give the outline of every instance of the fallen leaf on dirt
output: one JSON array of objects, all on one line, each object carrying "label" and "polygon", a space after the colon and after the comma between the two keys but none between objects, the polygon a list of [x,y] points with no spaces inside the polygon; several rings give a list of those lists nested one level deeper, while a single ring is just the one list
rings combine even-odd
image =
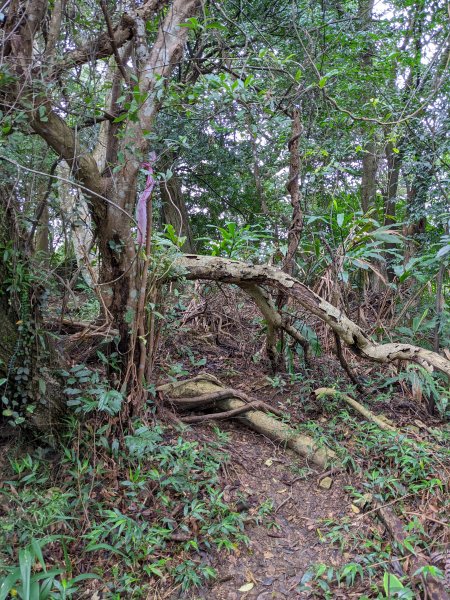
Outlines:
[{"label": "fallen leaf on dirt", "polygon": [[286,492],[287,490],[287,488],[283,488],[285,489],[277,490],[278,495],[279,494],[282,494]]},{"label": "fallen leaf on dirt", "polygon": [[240,587],[238,591],[243,592],[247,592],[253,589],[255,583],[249,582]]},{"label": "fallen leaf on dirt", "polygon": [[359,508],[354,504],[351,505],[351,510],[356,514],[360,513],[361,512]]},{"label": "fallen leaf on dirt", "polygon": [[269,467],[272,466],[273,462],[273,460],[274,459],[270,458],[266,460],[264,464]]},{"label": "fallen leaf on dirt", "polygon": [[274,554],[270,552],[264,552],[264,558],[266,559],[270,559],[274,558]]}]

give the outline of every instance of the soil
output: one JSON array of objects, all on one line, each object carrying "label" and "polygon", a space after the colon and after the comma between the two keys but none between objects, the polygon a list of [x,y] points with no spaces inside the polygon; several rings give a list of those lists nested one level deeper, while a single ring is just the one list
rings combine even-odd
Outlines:
[{"label": "soil", "polygon": [[[339,551],[320,541],[320,523],[322,519],[340,517],[351,513],[351,503],[344,490],[346,476],[332,476],[333,484],[330,490],[319,488],[318,473],[308,467],[305,460],[292,452],[279,447],[261,436],[245,430],[238,425],[224,424],[221,428],[230,434],[229,450],[228,481],[224,491],[224,500],[243,504],[249,515],[256,515],[259,506],[268,501],[273,502],[273,509],[260,524],[248,527],[246,532],[250,541],[248,547],[242,546],[239,552],[229,554],[225,562],[223,553],[219,561],[211,561],[218,572],[217,581],[210,589],[193,597],[220,600],[290,598],[306,598],[305,594],[297,593],[296,589],[308,568],[315,564],[324,562],[337,566],[345,560]],[[254,583],[253,588],[246,593],[238,590],[247,583]],[[300,473],[306,467],[310,473],[306,477]]]},{"label": "soil", "polygon": [[[313,597],[308,590],[298,590],[306,573],[315,565],[322,563],[335,567],[358,560],[359,548],[352,546],[345,554],[325,536],[327,520],[337,521],[348,516],[352,530],[377,527],[371,518],[356,518],[351,498],[344,489],[356,479],[345,472],[322,472],[296,454],[251,431],[236,420],[197,424],[187,431],[185,437],[205,441],[218,442],[214,427],[219,427],[229,461],[222,466],[223,500],[247,515],[245,533],[249,541],[228,554],[224,550],[217,554],[202,550],[198,560],[216,569],[217,577],[208,587],[188,593],[175,589],[163,591],[147,598],[162,598],[196,600],[236,600],[305,599]],[[250,395],[290,414],[292,424],[326,420],[326,406],[313,398],[312,391],[318,387],[345,380],[346,375],[336,358],[324,352],[309,371],[297,364],[296,372],[305,375],[291,386],[288,373],[280,373],[278,382],[268,379],[269,366],[264,357],[264,337],[254,307],[241,303],[238,293],[237,297],[222,299],[209,312],[201,305],[193,304],[185,313],[184,324],[189,323],[189,328],[174,327],[169,340],[159,348],[161,384],[176,364],[179,379],[190,378],[205,370],[219,378],[226,386],[238,388]],[[412,402],[407,396],[389,397],[384,403],[380,394],[381,401],[369,407],[376,412],[380,411],[400,425],[419,419],[430,425],[434,423],[421,404]],[[355,589],[341,594],[335,593],[333,598],[359,598],[362,592]],[[358,374],[369,375],[372,367],[366,363],[355,364]],[[326,474],[333,482],[329,489],[322,488],[320,483]],[[327,349],[327,341],[322,339],[322,348]],[[0,451],[0,476],[2,464]]]},{"label": "soil", "polygon": [[[253,600],[318,598],[306,589],[298,591],[304,575],[315,565],[322,564],[335,567],[358,560],[359,548],[352,546],[344,553],[324,535],[327,529],[325,521],[349,518],[351,533],[360,528],[378,529],[383,536],[384,528],[371,518],[356,518],[350,495],[344,490],[347,485],[356,483],[348,473],[322,473],[296,454],[251,431],[236,420],[213,423],[230,437],[225,449],[229,455],[229,462],[223,468],[224,500],[247,512],[249,517],[245,532],[249,539],[249,546],[241,545],[237,551],[228,554],[221,552],[219,557],[203,552],[199,558],[217,570],[217,578],[208,588],[187,594],[177,591],[171,594],[163,593],[164,598],[198,600]],[[279,372],[279,383],[270,384],[270,368],[264,357],[264,338],[254,319],[257,315],[248,303],[239,304],[239,296],[234,302],[227,298],[218,306],[203,310],[201,317],[190,322],[191,328],[178,334],[167,353],[167,363],[180,361],[188,375],[179,379],[192,377],[205,370],[219,378],[225,386],[237,388],[289,414],[293,424],[329,419],[326,403],[319,403],[311,392],[318,387],[349,381],[336,357],[326,353],[315,359],[308,372],[298,365],[302,377],[292,385],[287,373]],[[399,426],[420,419],[431,425],[435,424],[423,405],[411,401],[407,394],[386,397],[372,389],[368,396],[378,398],[378,402],[368,404],[372,411],[388,416]],[[360,376],[369,378],[373,369],[380,371],[380,366],[358,361],[345,350],[347,360]],[[193,426],[193,434],[204,440],[215,440],[211,422]],[[363,588],[334,592],[333,598],[359,598],[369,585],[364,581]],[[205,358],[206,366],[195,366],[184,350],[188,346],[197,358]],[[269,502],[273,504],[273,510],[255,522],[261,507]],[[332,478],[331,489],[323,489],[319,484],[325,474]],[[328,348],[324,338],[321,348]],[[215,323],[221,314],[220,324]]]}]

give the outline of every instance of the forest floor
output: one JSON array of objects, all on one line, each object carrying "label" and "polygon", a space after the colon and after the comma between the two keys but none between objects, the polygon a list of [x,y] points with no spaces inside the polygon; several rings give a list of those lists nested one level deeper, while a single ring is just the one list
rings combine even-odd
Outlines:
[{"label": "forest floor", "polygon": [[[78,538],[72,537],[63,551],[52,549],[45,555],[50,564],[70,560],[72,574],[102,571],[102,584],[89,582],[73,597],[98,599],[114,598],[246,600],[334,598],[404,598],[433,598],[422,577],[450,578],[450,494],[450,428],[437,417],[428,415],[424,402],[414,401],[406,388],[385,388],[379,368],[354,362],[353,366],[371,382],[366,395],[357,395],[336,357],[324,351],[307,370],[295,355],[287,372],[270,375],[264,356],[264,334],[254,308],[233,297],[218,307],[217,295],[215,305],[185,310],[160,348],[157,367],[161,383],[167,376],[180,381],[204,372],[217,376],[224,385],[236,388],[282,411],[290,426],[335,450],[345,468],[323,471],[297,454],[250,430],[237,420],[209,421],[180,431],[169,421],[158,444],[167,444],[174,461],[192,459],[175,449],[180,437],[194,450],[196,474],[209,459],[198,459],[198,448],[220,448],[216,487],[228,511],[239,516],[246,538],[226,549],[208,545],[198,533],[198,546],[172,542],[160,556],[161,563],[186,564],[214,569],[214,577],[188,589],[177,581],[177,572],[142,571],[141,545],[112,533],[112,510],[125,518],[163,523],[186,511],[185,518],[175,517],[192,535],[207,518],[200,510],[198,516],[181,491],[164,489],[158,497],[151,479],[144,479],[140,465],[133,475],[124,468],[118,473],[119,458],[104,457],[107,470],[99,471],[101,451],[88,444],[86,458],[82,459],[80,437],[60,456],[51,454],[43,467],[39,459],[13,458],[14,439],[4,439],[0,451],[0,527],[5,553],[11,559],[29,535],[72,534],[71,519],[77,518]],[[317,399],[313,392],[317,387],[332,386],[357,398],[375,413],[386,415],[403,433],[384,432],[366,421],[337,398]],[[406,540],[399,542],[378,515],[378,506],[392,507],[404,526]],[[119,552],[136,555],[125,574],[118,574],[119,563],[110,560]],[[195,490],[204,512],[210,505],[206,499],[209,487]],[[97,431],[97,447],[103,428],[97,418],[83,429]],[[416,575],[415,556],[423,557],[427,568]],[[85,540],[96,543],[97,555],[85,553]],[[91,468],[89,454],[93,452],[95,465]],[[33,454],[29,446],[20,452]],[[392,581],[403,588],[390,587]],[[148,489],[153,500],[147,502]]]},{"label": "forest floor", "polygon": [[[331,353],[315,358],[311,370],[300,369],[301,377],[291,377],[286,371],[270,377],[265,360],[260,361],[256,323],[245,312],[254,310],[235,301],[231,321],[222,316],[218,326],[211,315],[195,325],[209,325],[216,333],[213,344],[207,334],[202,343],[195,326],[186,338],[178,336],[178,356],[183,357],[184,343],[191,349],[183,364],[191,376],[205,371],[218,377],[226,387],[234,387],[283,411],[290,425],[341,452],[348,465],[346,470],[324,472],[295,453],[252,431],[235,419],[193,426],[203,439],[215,439],[218,429],[229,459],[222,471],[224,500],[245,511],[251,521],[246,528],[248,543],[229,555],[205,555],[201,558],[217,570],[216,582],[203,591],[195,591],[189,596],[195,599],[244,600],[282,598],[380,598],[397,596],[382,584],[384,573],[391,573],[404,583],[404,598],[410,597],[416,584],[407,575],[412,554],[393,539],[388,527],[378,518],[377,505],[394,506],[417,553],[425,552],[425,562],[440,567],[450,577],[450,503],[447,491],[450,472],[449,427],[427,411],[424,401],[415,402],[407,388],[381,389],[388,375],[375,366],[349,358],[356,372],[371,381],[366,395],[356,393],[336,356]],[[323,385],[347,391],[375,413],[383,416],[419,444],[413,451],[398,434],[396,439],[366,422],[341,401],[317,399],[312,392]],[[432,449],[436,430],[442,434],[436,454]],[[206,365],[191,369],[201,356]],[[440,465],[435,471],[430,465],[435,459]],[[176,593],[170,598],[183,598],[189,595]],[[422,453],[429,455],[420,468]],[[438,473],[443,479],[434,487]],[[440,449],[447,458],[441,463]],[[223,305],[219,312],[227,312]]]},{"label": "forest floor", "polygon": [[226,448],[231,458],[226,469],[227,475],[224,490],[224,500],[244,505],[250,515],[256,515],[265,506],[268,513],[262,517],[260,524],[251,525],[245,530],[250,542],[226,557],[210,558],[212,566],[216,568],[218,575],[216,583],[202,594],[194,593],[193,597],[234,600],[240,598],[253,598],[264,599],[307,597],[296,591],[307,570],[319,563],[338,567],[350,560],[350,554],[321,541],[320,530],[324,521],[335,521],[345,516],[352,517],[351,502],[344,489],[347,482],[346,476],[333,476],[332,488],[327,490],[320,487],[317,473],[312,469],[309,475],[302,474],[306,463],[290,450],[284,450],[270,441],[241,427],[231,425],[221,426],[229,438]]}]

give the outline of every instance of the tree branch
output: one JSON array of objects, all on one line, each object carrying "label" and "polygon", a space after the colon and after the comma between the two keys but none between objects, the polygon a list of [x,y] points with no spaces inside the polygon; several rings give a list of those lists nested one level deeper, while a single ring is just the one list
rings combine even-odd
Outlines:
[{"label": "tree branch", "polygon": [[385,363],[390,363],[396,360],[403,360],[415,362],[439,370],[450,378],[450,361],[436,353],[417,346],[401,343],[393,343],[381,344],[377,343],[356,324],[349,319],[342,311],[323,299],[299,281],[276,268],[266,265],[250,265],[242,262],[216,257],[192,255],[184,255],[177,258],[174,265],[189,279],[204,279],[236,284],[240,286],[244,283],[251,283],[270,286],[285,293],[304,308],[329,325],[350,348],[355,354],[376,362]]},{"label": "tree branch", "polygon": [[106,32],[101,33],[98,37],[90,41],[86,44],[66,54],[62,60],[55,64],[51,74],[54,77],[69,69],[86,63],[90,61],[108,57],[114,53],[114,48],[119,49],[129,40],[134,36],[134,31],[135,21],[138,17],[144,20],[149,20],[153,14],[160,10],[163,6],[167,4],[169,0],[149,0],[142,6],[136,10],[134,14],[123,14],[113,33],[113,39],[110,38],[110,34]]}]

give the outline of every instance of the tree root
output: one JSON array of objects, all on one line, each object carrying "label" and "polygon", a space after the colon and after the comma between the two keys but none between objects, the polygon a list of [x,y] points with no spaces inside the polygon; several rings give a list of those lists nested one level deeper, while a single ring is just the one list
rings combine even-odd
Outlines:
[{"label": "tree root", "polygon": [[250,284],[259,286],[266,285],[283,292],[307,310],[329,325],[332,330],[346,343],[355,354],[379,363],[391,363],[396,360],[404,360],[418,363],[430,370],[434,368],[439,370],[450,378],[450,361],[437,353],[411,344],[397,343],[380,344],[375,341],[345,315],[342,311],[323,299],[299,281],[276,268],[266,265],[252,265],[225,258],[185,254],[176,258],[174,265],[179,272],[171,277],[176,278],[181,273],[189,279],[205,279],[235,284],[240,286]]},{"label": "tree root", "polygon": [[[166,393],[173,404],[189,408],[189,402],[195,401],[195,406],[202,405],[199,401],[208,398],[223,412],[216,415],[200,417],[202,421],[214,418],[227,418],[227,416],[234,416],[254,430],[275,441],[281,442],[298,454],[306,458],[319,467],[325,468],[331,460],[336,461],[336,455],[332,450],[320,446],[310,437],[299,433],[286,424],[267,414],[263,411],[275,412],[273,408],[260,401],[253,401],[245,394],[239,391],[223,387],[218,379],[208,374],[204,374],[189,380],[165,384],[157,388],[158,392]],[[189,422],[198,422],[198,417],[192,417],[197,420]],[[226,417],[223,413],[229,413]]]},{"label": "tree root", "polygon": [[[443,582],[429,574],[425,577],[420,575],[414,575],[419,569],[430,564],[430,559],[423,555],[418,548],[415,548],[416,554],[411,556],[408,562],[408,572],[412,580],[421,582],[426,592],[426,597],[430,600],[449,600],[449,595],[446,590]],[[377,513],[388,531],[397,544],[402,547],[407,538],[402,521],[396,516],[392,508],[387,506],[377,508]]]},{"label": "tree root", "polygon": [[193,423],[204,422],[210,420],[221,420],[234,417],[248,411],[253,410],[259,409],[265,412],[267,409],[265,405],[259,401],[255,401],[248,404],[244,404],[241,406],[231,410],[223,412],[217,413],[212,413],[205,415],[184,417],[180,420],[185,423]]},{"label": "tree root", "polygon": [[343,400],[361,414],[369,420],[373,422],[381,429],[388,431],[400,433],[397,429],[388,423],[382,418],[376,415],[351,397],[332,388],[319,388],[314,391],[316,397],[325,396],[331,396],[339,398]]},{"label": "tree root", "polygon": [[204,394],[196,397],[188,398],[169,398],[167,401],[179,408],[189,409],[197,407],[203,408],[211,404],[215,404],[219,401],[231,398],[238,398],[249,404],[253,404],[257,401],[260,408],[272,413],[282,418],[283,413],[277,409],[272,407],[260,400],[253,399],[243,392],[233,388],[225,388],[218,391]]}]

